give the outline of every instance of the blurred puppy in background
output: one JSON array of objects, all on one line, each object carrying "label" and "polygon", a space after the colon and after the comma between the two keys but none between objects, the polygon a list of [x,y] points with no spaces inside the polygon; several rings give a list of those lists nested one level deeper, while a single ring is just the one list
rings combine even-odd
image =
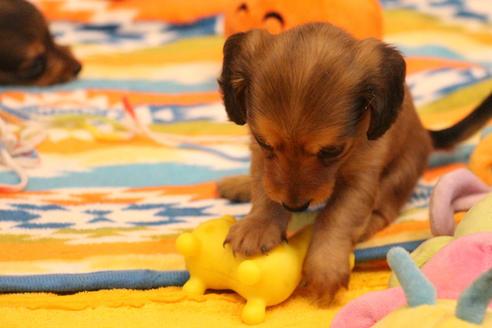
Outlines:
[{"label": "blurred puppy in background", "polygon": [[57,45],[54,41],[43,16],[35,6],[24,0],[0,0],[0,85],[34,85],[43,86],[70,81],[78,75],[82,67],[80,62],[76,60],[68,47]]},{"label": "blurred puppy in background", "polygon": [[357,40],[336,27],[326,24],[307,24],[275,36],[259,30],[233,35],[225,42],[223,68],[219,81],[229,119],[240,125],[247,123],[252,136],[251,141],[252,159],[250,176],[232,177],[219,182],[219,191],[222,196],[233,200],[252,201],[252,209],[247,216],[232,227],[226,240],[236,254],[248,256],[266,253],[285,239],[287,226],[292,212],[300,212],[314,206],[322,207],[314,224],[314,233],[304,265],[302,289],[319,300],[320,305],[329,304],[338,289],[347,285],[350,271],[349,257],[356,243],[366,239],[392,222],[408,198],[427,164],[428,157],[433,149],[450,147],[475,133],[492,115],[492,94],[467,117],[456,125],[441,131],[428,131],[422,126],[405,83],[406,62],[397,50],[376,39]]}]

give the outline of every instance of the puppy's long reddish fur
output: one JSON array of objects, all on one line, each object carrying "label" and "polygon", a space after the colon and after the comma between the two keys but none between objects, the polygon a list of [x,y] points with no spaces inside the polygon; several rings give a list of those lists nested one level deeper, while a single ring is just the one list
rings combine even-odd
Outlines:
[{"label": "puppy's long reddish fur", "polygon": [[252,208],[247,217],[232,227],[226,240],[235,253],[250,255],[265,253],[283,241],[291,212],[304,210],[310,205],[324,205],[314,224],[314,233],[304,265],[304,289],[322,304],[328,304],[337,290],[349,281],[349,255],[353,250],[354,244],[367,238],[393,221],[410,195],[426,164],[433,147],[450,146],[475,132],[486,119],[492,117],[492,98],[490,97],[461,124],[444,131],[430,132],[424,129],[417,115],[409,92],[405,84],[405,61],[397,50],[374,39],[359,41],[333,26],[325,24],[308,24],[276,36],[257,30],[232,36],[225,43],[223,71],[219,80],[227,112],[231,120],[239,124],[248,124],[252,137],[251,177],[234,177],[223,180],[218,187],[224,197],[239,200],[252,200]]}]

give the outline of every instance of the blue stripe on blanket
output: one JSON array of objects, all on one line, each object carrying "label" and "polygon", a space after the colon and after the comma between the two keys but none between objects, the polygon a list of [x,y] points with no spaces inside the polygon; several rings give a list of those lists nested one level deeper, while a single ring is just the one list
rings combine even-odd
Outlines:
[{"label": "blue stripe on blanket", "polygon": [[[143,270],[120,270],[116,271],[104,271],[76,274],[53,274],[31,275],[22,275],[16,276],[8,275],[0,276],[0,292],[7,293],[30,292],[46,292],[65,293],[87,291],[93,291],[107,289],[135,289],[142,290],[172,286],[182,286],[189,278],[189,273],[186,271],[165,271]],[[355,251],[356,262],[361,262],[385,258],[387,252],[393,247],[398,246],[402,247],[411,252],[424,241],[415,241],[413,242],[401,243],[389,245],[382,247],[363,249]]]},{"label": "blue stripe on blanket", "polygon": [[402,243],[389,244],[384,246],[375,247],[371,248],[359,249],[355,251],[355,257],[356,263],[360,262],[364,262],[374,260],[378,260],[385,259],[387,253],[391,248],[396,247],[401,247],[405,249],[409,252],[411,252],[417,248],[421,244],[426,240],[418,240],[414,241]]},{"label": "blue stripe on blanket", "polygon": [[49,292],[64,293],[86,291],[93,291],[105,289],[137,289],[142,290],[170,286],[179,286],[184,284],[189,277],[188,271],[164,271],[142,270],[123,270],[121,271],[105,271],[77,274],[50,274],[36,275],[14,276],[0,276],[0,292],[6,293],[25,292]]},{"label": "blue stripe on blanket", "polygon": [[155,46],[174,42],[185,38],[205,36],[217,35],[220,17],[214,16],[199,20],[190,24],[171,24],[163,22],[154,21],[150,22],[137,22],[133,21],[111,22],[101,24],[95,23],[85,23],[65,21],[53,22],[50,27],[52,33],[60,43],[73,44],[98,44],[109,45],[113,47],[123,46],[127,48],[131,46],[135,47],[152,45]]}]

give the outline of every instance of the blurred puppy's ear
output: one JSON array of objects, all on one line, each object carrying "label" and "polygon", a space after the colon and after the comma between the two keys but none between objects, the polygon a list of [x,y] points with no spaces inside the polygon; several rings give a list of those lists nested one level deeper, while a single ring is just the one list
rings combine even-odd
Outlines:
[{"label": "blurred puppy's ear", "polygon": [[251,68],[252,64],[257,58],[256,54],[268,35],[265,31],[254,30],[249,32],[235,34],[229,37],[226,41],[223,50],[223,64],[222,73],[218,81],[223,98],[224,103],[229,119],[239,125],[244,125],[247,121],[247,97],[249,90],[251,75]]},{"label": "blurred puppy's ear", "polygon": [[367,96],[368,108],[371,113],[371,119],[369,128],[367,134],[369,140],[375,140],[382,136],[390,127],[395,121],[402,106],[405,92],[405,86],[406,64],[401,54],[394,48],[376,39],[367,39],[359,42],[359,57],[370,66],[366,89],[369,90]]}]

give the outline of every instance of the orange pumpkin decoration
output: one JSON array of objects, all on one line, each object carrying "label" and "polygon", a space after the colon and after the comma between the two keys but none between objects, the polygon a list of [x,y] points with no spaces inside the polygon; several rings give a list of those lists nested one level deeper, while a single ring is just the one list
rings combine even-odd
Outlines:
[{"label": "orange pumpkin decoration", "polygon": [[252,0],[232,0],[225,13],[225,32],[226,36],[256,28],[262,28],[267,30],[271,33],[276,34],[295,26],[310,22],[328,22],[341,28],[360,39],[373,37],[381,39],[383,34],[383,26],[382,9],[378,0]]}]

